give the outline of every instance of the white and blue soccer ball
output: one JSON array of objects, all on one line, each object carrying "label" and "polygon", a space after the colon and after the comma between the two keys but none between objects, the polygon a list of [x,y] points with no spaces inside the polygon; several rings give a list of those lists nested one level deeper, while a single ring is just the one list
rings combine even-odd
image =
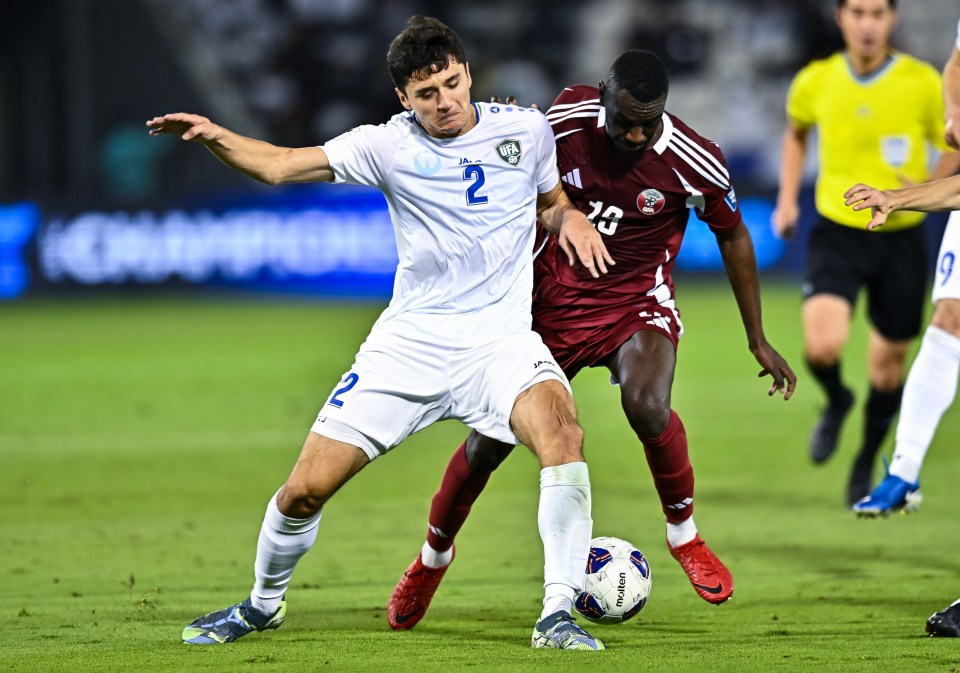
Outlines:
[{"label": "white and blue soccer ball", "polygon": [[578,612],[591,622],[607,624],[620,623],[633,617],[644,607],[651,591],[651,574],[648,561],[639,549],[625,540],[613,537],[597,537],[592,540],[585,575],[583,590],[575,600],[575,606]]}]

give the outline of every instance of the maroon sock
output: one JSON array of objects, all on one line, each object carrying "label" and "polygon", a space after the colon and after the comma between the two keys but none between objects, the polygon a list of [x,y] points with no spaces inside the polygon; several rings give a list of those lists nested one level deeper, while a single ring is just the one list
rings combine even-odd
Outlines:
[{"label": "maroon sock", "polygon": [[484,488],[492,472],[488,471],[472,470],[468,465],[464,443],[460,445],[453,455],[444,473],[440,487],[432,499],[428,522],[427,541],[432,548],[441,552],[450,549],[454,543],[454,539],[468,516],[472,506]]},{"label": "maroon sock", "polygon": [[668,522],[679,523],[689,518],[693,512],[694,474],[689,458],[686,434],[679,416],[672,410],[666,429],[658,437],[641,439],[655,486]]}]

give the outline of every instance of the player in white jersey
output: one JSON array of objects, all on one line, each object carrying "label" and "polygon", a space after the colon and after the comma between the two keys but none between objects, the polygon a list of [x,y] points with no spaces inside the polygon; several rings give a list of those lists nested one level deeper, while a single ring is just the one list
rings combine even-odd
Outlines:
[{"label": "player in white jersey", "polygon": [[[853,509],[860,516],[874,517],[896,511],[910,511],[920,506],[919,472],[942,415],[953,403],[960,374],[960,270],[957,263],[960,252],[960,175],[941,180],[897,190],[881,191],[863,184],[856,185],[845,193],[846,204],[857,210],[872,208],[871,229],[883,226],[889,213],[900,210],[939,211],[952,210],[939,251],[933,293],[935,308],[920,349],[910,369],[905,386],[897,430],[894,454],[885,479],[866,497],[854,504]],[[957,40],[943,72],[947,121],[946,141],[955,149],[960,149],[960,22],[958,22]],[[924,628],[931,636],[960,637],[960,599],[929,617]]]},{"label": "player in white jersey", "polygon": [[229,643],[251,632],[277,628],[286,616],[285,594],[296,564],[315,541],[322,507],[337,490],[369,462],[435,421],[453,417],[484,434],[530,447],[541,463],[538,522],[545,554],[544,608],[534,628],[533,647],[598,650],[605,647],[576,624],[570,614],[571,600],[580,590],[592,531],[589,478],[582,452],[582,434],[566,378],[531,326],[532,244],[537,218],[562,240],[571,264],[581,263],[598,277],[612,262],[597,232],[564,195],[558,178],[553,134],[540,111],[505,105],[475,104],[470,101],[470,72],[458,36],[435,18],[413,17],[390,46],[387,60],[400,102],[407,111],[381,126],[362,126],[319,147],[289,149],[239,136],[199,116],[179,112],[146,122],[152,135],[171,134],[200,142],[228,166],[269,184],[320,181],[377,186],[385,194],[396,233],[399,256],[393,298],[321,410],[289,478],[269,503],[258,542],[253,591],[242,603],[197,618],[183,631],[182,641],[193,644]]},{"label": "player in white jersey", "polygon": [[[910,369],[906,382],[896,434],[896,445],[886,478],[868,495],[853,505],[853,511],[862,516],[872,517],[898,510],[910,511],[919,507],[922,497],[919,490],[919,475],[923,461],[941,417],[954,400],[960,369],[960,269],[956,263],[960,250],[960,213],[954,211],[949,218],[938,255],[932,296],[935,306],[933,317],[925,332],[920,350]],[[889,213],[899,210],[945,210],[950,187],[945,185],[882,192],[860,184],[847,192],[847,203],[856,209],[877,208],[869,227],[883,226]],[[958,24],[958,37],[943,73],[947,121],[946,141],[955,148],[960,148],[960,24]]]}]

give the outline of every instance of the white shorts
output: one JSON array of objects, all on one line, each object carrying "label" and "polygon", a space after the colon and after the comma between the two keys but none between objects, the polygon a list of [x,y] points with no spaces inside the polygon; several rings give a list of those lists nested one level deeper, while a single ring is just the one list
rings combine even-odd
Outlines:
[{"label": "white shorts", "polygon": [[946,228],[944,232],[936,265],[932,296],[934,302],[943,299],[960,299],[960,267],[958,263],[960,256],[960,211],[955,211],[950,214]]},{"label": "white shorts", "polygon": [[511,428],[510,418],[517,395],[535,384],[548,379],[558,380],[570,391],[570,384],[538,334],[532,331],[515,333],[483,346],[452,349],[401,337],[378,324],[360,348],[354,363],[328,398],[311,429],[316,433],[357,446],[372,460],[390,450],[412,434],[440,420],[456,419],[486,436],[508,443],[519,443]]}]

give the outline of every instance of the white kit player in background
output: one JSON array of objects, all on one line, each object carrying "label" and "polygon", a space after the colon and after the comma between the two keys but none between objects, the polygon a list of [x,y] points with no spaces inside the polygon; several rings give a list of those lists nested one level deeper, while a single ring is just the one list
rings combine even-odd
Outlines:
[{"label": "white kit player in background", "polygon": [[531,326],[532,248],[537,218],[562,240],[571,264],[582,263],[596,278],[612,262],[597,232],[561,191],[553,134],[541,112],[516,106],[470,103],[470,72],[457,34],[435,19],[413,16],[391,45],[386,59],[401,103],[406,110],[381,126],[362,126],[318,147],[288,149],[240,136],[199,116],[179,112],[148,121],[151,135],[171,134],[199,142],[230,167],[269,184],[320,181],[376,186],[385,194],[397,238],[399,261],[392,299],[322,409],[285,484],[269,502],[258,543],[253,591],[245,601],[196,619],[183,631],[182,641],[193,644],[227,643],[254,631],[278,628],[286,614],[285,594],[297,562],[315,542],[322,507],[337,490],[368,463],[435,421],[453,418],[493,438],[527,445],[539,459],[541,492],[538,520],[545,556],[545,604],[533,632],[533,646],[596,650],[605,647],[573,622],[570,604],[582,586],[592,529],[589,476],[582,452],[582,435],[567,380]]},{"label": "white kit player in background", "polygon": [[[952,212],[949,218],[938,255],[932,297],[935,304],[934,313],[924,335],[921,347],[906,380],[897,428],[895,449],[886,477],[870,494],[853,505],[853,511],[862,516],[886,515],[895,510],[911,511],[919,507],[922,498],[919,488],[919,476],[924,459],[942,415],[953,402],[960,373],[960,267],[957,263],[960,252],[960,212]],[[898,210],[944,211],[960,209],[953,177],[945,180],[902,189],[883,192],[861,184],[846,192],[847,204],[858,210],[874,208],[874,216],[868,227],[881,227],[889,213]],[[960,23],[958,37],[944,71],[947,124],[947,143],[960,149]]]},{"label": "white kit player in background", "polygon": [[[867,227],[872,229],[882,226],[888,214],[896,210],[951,211],[938,256],[933,294],[935,309],[920,349],[907,377],[896,435],[896,445],[887,476],[875,490],[852,507],[858,515],[872,517],[899,510],[910,511],[920,505],[919,476],[923,461],[940,420],[955,398],[960,368],[960,272],[956,265],[960,246],[960,175],[898,190],[881,191],[863,184],[856,185],[845,193],[846,204],[856,210],[871,209],[873,217]],[[943,72],[946,103],[946,140],[954,149],[960,149],[960,22],[958,22],[957,39]],[[960,599],[928,618],[924,629],[932,636],[960,638]]]}]

